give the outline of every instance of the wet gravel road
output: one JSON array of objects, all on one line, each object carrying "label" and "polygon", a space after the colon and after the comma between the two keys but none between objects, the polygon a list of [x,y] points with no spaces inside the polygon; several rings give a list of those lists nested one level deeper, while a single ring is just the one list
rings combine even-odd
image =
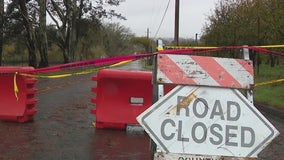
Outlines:
[{"label": "wet gravel road", "polygon": [[[77,76],[59,79],[40,79],[36,86],[39,91],[37,95],[38,101],[36,108],[40,111],[36,115],[33,122],[25,123],[24,124],[7,122],[0,122],[0,160],[114,160],[151,160],[149,149],[149,139],[147,135],[143,134],[128,134],[124,131],[110,130],[100,130],[96,129],[91,125],[96,116],[90,114],[90,109],[95,106],[89,101],[93,94],[90,88],[96,86],[95,82],[91,80],[92,74]],[[267,160],[275,159],[279,160],[284,159],[284,120],[279,120],[266,114],[269,119],[281,133],[260,155],[258,159]],[[137,69],[137,63],[130,68]],[[125,68],[129,69],[129,66]]]}]

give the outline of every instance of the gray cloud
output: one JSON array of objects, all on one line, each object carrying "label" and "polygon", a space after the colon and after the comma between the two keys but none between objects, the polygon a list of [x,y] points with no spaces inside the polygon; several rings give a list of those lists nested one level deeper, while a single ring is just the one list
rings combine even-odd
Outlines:
[{"label": "gray cloud", "polygon": [[[150,36],[153,37],[157,30],[163,15],[165,9],[168,2],[168,0],[127,0],[115,9],[124,16],[128,19],[126,21],[116,20],[117,19],[112,20],[120,23],[131,29],[137,36],[145,36],[147,28],[151,29],[150,30]],[[194,38],[196,33],[200,34],[203,26],[206,20],[206,16],[210,15],[216,4],[219,0],[180,0],[180,37],[189,38]],[[171,0],[170,3],[169,8],[165,17],[163,24],[160,29],[159,33],[157,37],[173,37],[174,33],[174,6],[175,0]]]}]

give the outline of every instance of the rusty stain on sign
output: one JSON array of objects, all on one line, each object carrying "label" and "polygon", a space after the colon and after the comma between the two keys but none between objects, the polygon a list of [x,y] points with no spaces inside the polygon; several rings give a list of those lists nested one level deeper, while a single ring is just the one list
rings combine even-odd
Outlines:
[{"label": "rusty stain on sign", "polygon": [[197,87],[193,92],[183,99],[178,105],[183,106],[181,107],[186,107],[187,106],[196,98],[196,94],[195,94],[198,89]]},{"label": "rusty stain on sign", "polygon": [[178,103],[176,106],[172,107],[170,107],[170,110],[165,114],[170,115],[177,115],[177,111],[181,108],[185,108],[190,105],[190,103],[194,101],[197,97],[197,92],[199,88],[199,87],[195,89],[192,93],[185,97],[179,102]]}]

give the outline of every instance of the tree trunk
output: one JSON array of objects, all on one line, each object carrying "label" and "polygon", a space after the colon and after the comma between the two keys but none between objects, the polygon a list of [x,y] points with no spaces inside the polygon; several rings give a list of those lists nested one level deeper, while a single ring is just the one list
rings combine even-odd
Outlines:
[{"label": "tree trunk", "polygon": [[65,38],[66,42],[66,47],[68,51],[67,51],[69,56],[69,60],[74,61],[74,55],[72,43],[73,35],[73,21],[72,23],[73,18],[71,17],[73,17],[74,7],[73,9],[72,5],[73,7],[72,2],[71,0],[67,0],[66,3],[66,11],[67,23],[67,27],[66,40]]},{"label": "tree trunk", "polygon": [[68,50],[65,48],[64,50],[63,48],[63,53],[64,63],[69,63],[70,62],[68,54]]},{"label": "tree trunk", "polygon": [[[55,23],[60,33],[59,34],[62,41],[58,42],[60,43],[60,47],[62,51],[64,60],[64,63],[67,63],[71,61],[75,61],[76,58],[75,53],[78,41],[77,28],[76,29],[77,24],[76,24],[78,17],[78,13],[79,15],[80,13],[82,17],[83,12],[82,11],[79,13],[77,6],[77,1],[67,0],[63,1],[63,5],[64,5],[66,9],[62,10],[54,0],[51,0],[51,4],[53,5],[54,10],[58,15],[59,19],[62,23],[60,27],[58,21],[49,10],[48,13]],[[79,10],[83,9],[84,4],[84,0],[80,0],[80,6]]]},{"label": "tree trunk", "polygon": [[18,1],[20,8],[20,10],[22,15],[24,26],[26,30],[27,34],[27,44],[29,52],[29,66],[35,67],[36,69],[37,65],[36,51],[35,40],[35,33],[33,28],[32,23],[29,19],[27,10],[26,5],[26,0],[20,0]]},{"label": "tree trunk", "polygon": [[40,10],[40,14],[39,18],[40,24],[39,22],[40,30],[40,38],[40,60],[39,67],[47,67],[49,65],[48,62],[48,55],[47,42],[46,25],[46,0],[40,0],[39,2]]},{"label": "tree trunk", "polygon": [[0,66],[2,66],[2,61],[3,51],[2,53],[3,49],[3,32],[4,28],[3,30],[4,24],[4,0],[0,0]]}]

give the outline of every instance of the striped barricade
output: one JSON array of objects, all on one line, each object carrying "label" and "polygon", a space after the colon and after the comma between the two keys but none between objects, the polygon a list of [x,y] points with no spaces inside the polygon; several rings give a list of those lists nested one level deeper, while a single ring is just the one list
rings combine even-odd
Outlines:
[{"label": "striped barricade", "polygon": [[166,84],[174,84],[193,85],[214,86],[218,87],[235,88],[239,88],[250,89],[254,83],[253,63],[249,60],[238,59],[222,58],[215,57],[197,56],[184,55],[164,54],[159,54],[158,57],[157,83]]}]

